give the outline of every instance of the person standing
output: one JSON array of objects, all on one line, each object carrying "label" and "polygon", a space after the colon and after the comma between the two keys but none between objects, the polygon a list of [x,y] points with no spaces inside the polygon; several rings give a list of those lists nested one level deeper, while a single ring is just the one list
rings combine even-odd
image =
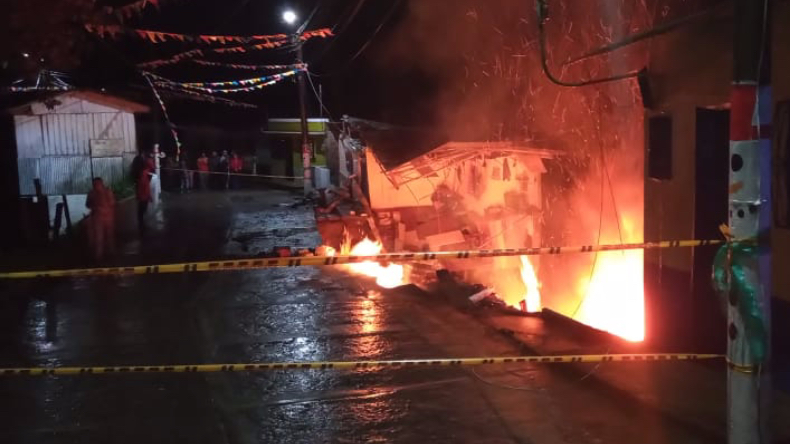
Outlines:
[{"label": "person standing", "polygon": [[105,186],[102,179],[97,177],[93,179],[92,188],[87,197],[86,203],[86,207],[91,210],[88,222],[88,237],[94,259],[98,262],[102,261],[107,255],[111,256],[115,254],[115,205],[116,203],[113,191]]},{"label": "person standing", "polygon": [[231,188],[234,189],[239,189],[240,177],[236,174],[241,174],[243,167],[243,161],[236,153],[232,151],[230,161],[229,163],[230,173],[233,174],[230,178]]},{"label": "person standing", "polygon": [[136,196],[138,205],[137,209],[138,227],[141,235],[146,231],[145,218],[148,206],[152,199],[151,184],[151,176],[154,174],[149,165],[146,165],[137,181],[136,192]]},{"label": "person standing", "polygon": [[229,185],[230,171],[229,162],[229,158],[227,150],[223,150],[219,162],[218,170],[224,174],[224,177],[219,175],[220,189],[228,189]]},{"label": "person standing", "polygon": [[192,188],[192,172],[189,168],[187,159],[185,154],[181,154],[179,162],[180,176],[180,193],[188,193]]},{"label": "person standing", "polygon": [[208,187],[209,165],[209,160],[204,151],[197,161],[197,166],[199,177],[200,185],[201,189],[205,191]]},{"label": "person standing", "polygon": [[220,175],[216,173],[220,173],[219,169],[220,159],[218,156],[216,151],[212,151],[211,156],[208,161],[209,169],[212,174],[209,180],[211,188],[217,189],[220,187],[218,186]]}]

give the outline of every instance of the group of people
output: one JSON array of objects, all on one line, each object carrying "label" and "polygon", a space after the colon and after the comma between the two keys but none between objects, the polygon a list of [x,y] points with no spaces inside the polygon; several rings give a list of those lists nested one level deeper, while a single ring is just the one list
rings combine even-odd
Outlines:
[{"label": "group of people", "polygon": [[[94,260],[102,261],[105,257],[115,255],[115,221],[116,203],[115,196],[112,190],[104,184],[103,179],[95,176],[92,181],[92,187],[87,196],[86,207],[91,210],[87,222],[88,242]],[[153,197],[152,188],[152,180],[155,175],[155,162],[151,154],[147,158],[139,154],[132,163],[131,175],[134,180],[137,205],[137,215],[138,225],[141,235],[146,231],[145,214]]]},{"label": "group of people", "polygon": [[[182,193],[194,189],[194,173],[197,172],[201,189],[208,190],[238,189],[240,185],[239,175],[243,169],[243,161],[236,153],[224,151],[219,155],[215,150],[209,158],[204,152],[196,161],[196,170],[190,168],[186,155],[181,155],[176,168],[171,166],[173,161],[167,162],[165,170],[177,174],[169,176],[178,178],[178,188]],[[92,188],[87,196],[86,205],[91,211],[87,222],[89,245],[95,260],[100,261],[115,253],[115,197],[112,190],[105,185],[102,178],[93,178]],[[134,182],[137,205],[137,218],[138,226],[141,236],[146,230],[145,218],[149,205],[153,200],[152,181],[156,175],[156,164],[153,153],[138,155],[133,161],[130,173]]]},{"label": "group of people", "polygon": [[[209,158],[204,151],[198,158],[194,170],[186,155],[182,154],[177,164],[174,160],[169,161],[166,168],[170,173],[172,188],[177,189],[182,193],[191,191],[199,186],[201,190],[213,190],[236,189],[240,188],[239,176],[235,175],[243,172],[243,160],[235,152],[224,150],[219,154],[214,150]],[[194,179],[197,173],[197,180]]]}]

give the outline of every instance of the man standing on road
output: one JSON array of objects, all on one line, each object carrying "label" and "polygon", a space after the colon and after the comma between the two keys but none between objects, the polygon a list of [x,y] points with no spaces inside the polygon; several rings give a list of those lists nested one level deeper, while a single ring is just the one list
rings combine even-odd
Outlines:
[{"label": "man standing on road", "polygon": [[115,198],[112,190],[105,186],[102,179],[97,177],[93,179],[92,188],[87,197],[86,205],[91,211],[88,221],[88,236],[94,260],[98,262],[102,261],[107,255],[111,256],[115,254]]},{"label": "man standing on road", "polygon": [[235,175],[241,173],[243,168],[243,162],[241,158],[236,153],[232,151],[230,161],[230,174],[235,174],[230,177],[231,188],[236,189],[240,188],[239,186],[240,180],[240,176]]},{"label": "man standing on road", "polygon": [[202,190],[206,191],[208,186],[209,166],[209,160],[204,151],[197,161],[197,166],[199,177],[200,185]]},{"label": "man standing on road", "polygon": [[184,152],[180,157],[179,163],[180,175],[180,193],[188,193],[193,188],[192,177],[193,172],[189,169],[187,156]]},{"label": "man standing on road", "polygon": [[220,187],[218,186],[220,175],[215,173],[219,173],[219,168],[220,160],[218,156],[216,151],[213,151],[208,161],[209,168],[211,172],[216,174],[212,174],[209,180],[210,184],[211,184],[211,188],[217,189]]},{"label": "man standing on road", "polygon": [[136,196],[138,204],[137,213],[139,231],[141,235],[145,233],[146,228],[145,223],[145,216],[148,206],[152,199],[151,184],[151,177],[154,173],[148,164],[146,165],[137,181],[136,192]]},{"label": "man standing on road", "polygon": [[229,185],[230,172],[229,163],[229,158],[227,150],[223,150],[219,160],[218,170],[223,173],[225,177],[219,176],[219,189],[228,189]]}]

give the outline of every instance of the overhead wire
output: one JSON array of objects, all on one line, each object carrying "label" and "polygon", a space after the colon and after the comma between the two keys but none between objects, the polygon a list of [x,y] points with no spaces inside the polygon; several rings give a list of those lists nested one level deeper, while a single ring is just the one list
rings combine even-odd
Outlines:
[{"label": "overhead wire", "polygon": [[319,77],[326,76],[331,76],[344,71],[349,68],[352,63],[367,49],[384,26],[389,20],[403,0],[396,0],[386,14],[373,33],[369,38],[351,58],[345,62],[345,66],[331,72],[318,74],[319,73],[313,74]]},{"label": "overhead wire", "polygon": [[624,74],[614,75],[606,77],[575,82],[564,81],[554,75],[551,71],[548,64],[547,44],[546,40],[545,24],[548,19],[548,8],[546,0],[537,0],[538,16],[538,28],[541,65],[544,73],[551,82],[560,86],[571,87],[580,87],[628,79],[638,77],[642,71],[632,71]]}]

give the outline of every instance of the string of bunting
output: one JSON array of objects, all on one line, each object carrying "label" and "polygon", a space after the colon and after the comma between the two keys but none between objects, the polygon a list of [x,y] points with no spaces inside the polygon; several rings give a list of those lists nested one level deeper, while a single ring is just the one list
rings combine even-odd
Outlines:
[{"label": "string of bunting", "polygon": [[214,93],[225,93],[250,92],[262,89],[280,82],[283,80],[296,74],[299,70],[294,70],[270,76],[268,76],[271,80],[266,81],[236,88],[223,88],[196,86],[193,84],[187,84],[169,81],[157,80],[155,83],[159,86],[179,90],[192,90],[199,91],[211,94]]},{"label": "string of bunting", "polygon": [[214,62],[204,60],[192,59],[191,62],[200,65],[214,67],[220,67],[236,69],[253,70],[279,70],[283,69],[290,70],[307,69],[306,64],[278,65],[253,65],[237,64]]},{"label": "string of bunting", "polygon": [[[177,54],[169,58],[150,61],[138,64],[137,67],[149,69],[156,68],[160,66],[173,64],[210,53],[224,54],[229,53],[245,53],[249,51],[271,49],[283,46],[288,43],[287,39],[282,40],[268,41],[254,44],[226,47],[195,49]],[[318,37],[325,38],[332,35],[331,30],[327,28],[305,32],[300,35],[300,41],[306,41],[312,38]]]},{"label": "string of bunting", "polygon": [[249,108],[258,108],[257,105],[214,96],[200,92],[184,89],[166,89],[159,91],[160,94],[186,98],[186,99],[212,103],[218,104],[222,104],[234,107]]},{"label": "string of bunting", "polygon": [[56,92],[69,91],[74,88],[70,86],[11,86],[3,89],[8,92],[30,92],[41,91]]},{"label": "string of bunting", "polygon": [[180,155],[180,151],[181,145],[177,132],[175,125],[172,122],[170,118],[164,102],[150,77],[149,78],[150,73],[142,72],[143,76],[149,84],[160,106],[166,121],[170,129],[176,145],[176,159],[178,159]]},{"label": "string of bunting", "polygon": [[[137,36],[153,43],[165,43],[171,41],[187,42],[205,44],[211,44],[218,43],[222,44],[235,43],[246,43],[262,41],[267,42],[285,41],[289,38],[287,34],[262,35],[245,36],[229,35],[196,35],[166,32],[123,27],[118,25],[103,25],[85,24],[85,29],[89,32],[96,34],[101,37],[117,38],[120,35],[128,35]],[[312,31],[322,34],[323,30]]]},{"label": "string of bunting", "polygon": [[187,88],[198,87],[206,88],[215,87],[237,86],[252,85],[265,82],[272,80],[277,80],[284,76],[289,76],[301,71],[305,70],[305,68],[300,68],[280,73],[264,76],[237,80],[210,82],[174,82],[163,78],[159,76],[154,76],[158,79]]},{"label": "string of bunting", "polygon": [[132,16],[141,14],[144,9],[149,5],[159,9],[159,0],[139,0],[129,4],[120,7],[106,6],[103,11],[109,15],[115,15],[119,21],[123,21],[125,19],[130,19]]}]

